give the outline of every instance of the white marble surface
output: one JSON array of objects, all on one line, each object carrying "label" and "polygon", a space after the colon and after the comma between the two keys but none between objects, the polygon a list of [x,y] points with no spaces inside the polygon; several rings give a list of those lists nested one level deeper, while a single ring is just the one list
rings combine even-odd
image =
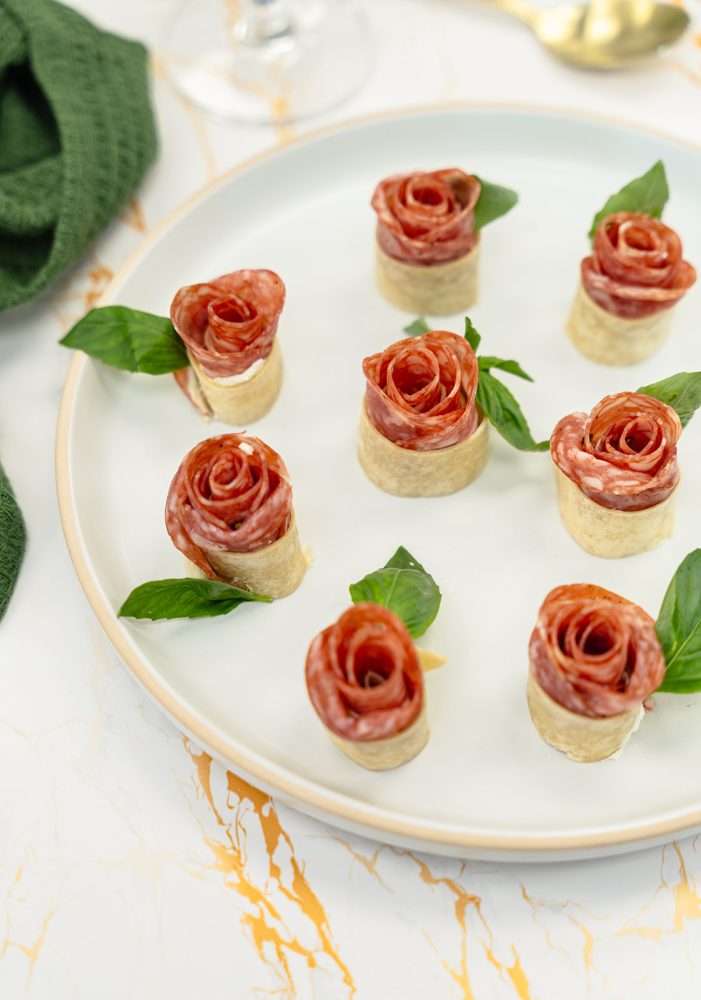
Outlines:
[{"label": "white marble surface", "polygon": [[[162,139],[161,157],[135,202],[69,277],[35,303],[0,316],[0,452],[26,516],[31,537],[22,574],[0,635],[0,996],[4,998],[210,998],[267,997],[454,998],[543,1000],[695,998],[701,995],[701,860],[696,839],[617,858],[577,864],[505,865],[453,861],[411,854],[339,833],[271,800],[223,769],[182,738],[133,682],[100,631],[76,581],[62,538],[53,483],[54,426],[62,382],[70,358],[56,340],[86,309],[144,234],[194,190],[240,160],[298,133],[295,129],[248,130],[208,123],[173,94],[165,79],[160,39],[175,0],[76,0],[75,5],[109,29],[143,38],[154,51],[155,93]],[[522,26],[467,0],[365,0],[377,45],[376,71],[363,91],[328,121],[388,108],[448,100],[517,101],[618,115],[698,142],[701,120],[701,50],[694,36],[654,67],[624,74],[594,75],[562,67],[543,54]],[[697,23],[701,26],[701,4],[693,0]]]}]

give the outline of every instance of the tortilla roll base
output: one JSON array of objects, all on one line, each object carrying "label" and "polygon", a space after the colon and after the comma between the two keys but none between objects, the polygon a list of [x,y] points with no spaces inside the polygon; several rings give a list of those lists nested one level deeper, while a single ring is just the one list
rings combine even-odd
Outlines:
[{"label": "tortilla roll base", "polygon": [[263,417],[272,407],[279,393],[282,381],[282,365],[281,354],[276,338],[270,353],[259,370],[251,377],[243,381],[228,385],[208,376],[195,358],[190,355],[190,361],[200,394],[214,417],[223,422],[235,425],[246,425]]},{"label": "tortilla roll base", "polygon": [[[212,548],[202,548],[203,552],[217,575],[227,582],[262,596],[280,598],[290,595],[300,584],[308,567],[299,539],[294,512],[287,531],[282,537],[262,548],[249,552],[230,552]],[[188,575],[204,579],[204,574],[188,559]]]},{"label": "tortilla roll base", "polygon": [[467,310],[475,304],[478,298],[480,241],[467,254],[452,261],[432,265],[407,263],[390,257],[376,244],[375,274],[379,290],[385,299],[398,308],[415,315],[448,315]]},{"label": "tortilla roll base", "polygon": [[671,309],[665,309],[652,315],[634,319],[622,318],[605,310],[592,300],[580,282],[567,324],[566,331],[570,340],[584,356],[597,363],[613,366],[626,366],[645,360],[657,351],[667,339],[670,329]]},{"label": "tortilla roll base", "polygon": [[612,510],[599,505],[583,493],[558,467],[554,465],[559,509],[564,526],[573,539],[586,551],[595,556],[606,558],[620,558],[639,554],[655,548],[672,535],[675,523],[677,485],[665,500],[647,509],[636,511]]},{"label": "tortilla roll base", "polygon": [[383,739],[367,741],[351,741],[340,737],[329,729],[327,730],[333,742],[356,763],[370,770],[378,771],[391,769],[406,763],[416,757],[425,748],[430,735],[426,708],[424,704],[415,720],[407,728],[396,734]]},{"label": "tortilla roll base", "polygon": [[488,421],[483,417],[473,434],[454,445],[430,451],[418,451],[400,447],[383,436],[371,422],[363,403],[360,420],[358,442],[358,459],[368,478],[381,489],[390,494],[407,497],[424,497],[446,495],[462,489],[479,476],[487,462],[489,450]]},{"label": "tortilla roll base", "polygon": [[645,713],[642,705],[623,713],[608,717],[593,718],[577,714],[565,708],[551,698],[538,683],[529,669],[527,688],[528,709],[535,727],[544,741],[576,762],[596,762],[618,755],[638,727]]}]

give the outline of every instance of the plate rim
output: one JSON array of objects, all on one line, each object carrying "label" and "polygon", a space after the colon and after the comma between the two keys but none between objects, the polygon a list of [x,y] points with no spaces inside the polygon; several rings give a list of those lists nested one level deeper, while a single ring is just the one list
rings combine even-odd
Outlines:
[{"label": "plate rim", "polygon": [[[576,834],[472,833],[465,826],[387,812],[346,795],[317,785],[285,768],[261,760],[257,754],[235,744],[169,690],[167,684],[145,668],[103,595],[89,562],[74,501],[69,460],[74,407],[82,374],[91,359],[78,350],[69,365],[60,399],[55,437],[55,473],[59,514],[68,551],[82,589],[97,620],[132,676],[178,726],[232,767],[287,798],[302,811],[368,831],[368,835],[400,839],[453,851],[474,852],[486,855],[522,855],[524,860],[556,861],[571,852],[636,849],[651,841],[668,840],[701,826],[701,806],[661,819]],[[617,116],[547,104],[512,101],[445,101],[391,109],[350,118],[277,142],[204,184],[164,216],[119,266],[95,306],[106,306],[131,271],[168,230],[172,229],[198,205],[239,176],[291,149],[325,137],[385,121],[453,112],[494,112],[569,119],[592,125],[616,127],[680,147],[701,158],[701,146],[660,129],[652,128]]]}]

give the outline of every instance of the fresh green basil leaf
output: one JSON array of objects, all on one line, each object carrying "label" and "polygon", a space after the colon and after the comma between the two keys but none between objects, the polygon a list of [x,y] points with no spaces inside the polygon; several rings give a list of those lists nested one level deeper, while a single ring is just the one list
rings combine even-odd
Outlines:
[{"label": "fresh green basil leaf", "polygon": [[411,636],[416,639],[423,634],[434,620],[440,607],[441,593],[438,585],[406,549],[401,546],[384,567],[367,575],[359,581],[350,585],[349,590],[353,603],[370,602],[389,608],[403,620]]},{"label": "fresh green basil leaf", "polygon": [[617,212],[633,212],[645,214],[660,219],[669,196],[669,190],[664,165],[660,159],[646,173],[630,182],[609,198],[603,207],[595,216],[588,235],[592,241],[601,221],[607,216]]},{"label": "fresh green basil leaf", "polygon": [[657,633],[665,657],[666,671],[664,679],[658,690],[677,693],[686,693],[701,691],[701,549],[696,549],[687,555],[678,568],[665,594],[656,625]]},{"label": "fresh green basil leaf", "polygon": [[464,336],[474,351],[476,352],[481,342],[481,336],[468,316],[465,316],[465,331]]},{"label": "fresh green basil leaf", "polygon": [[546,451],[549,447],[549,441],[536,442],[532,436],[527,422],[516,399],[508,389],[488,371],[480,371],[476,400],[478,405],[490,422],[504,439],[515,448],[525,451]]},{"label": "fresh green basil leaf", "polygon": [[244,602],[270,602],[271,598],[246,591],[226,583],[207,579],[177,578],[152,581],[140,585],[131,592],[118,612],[119,617],[157,620],[183,618],[198,618],[226,615]]},{"label": "fresh green basil leaf", "polygon": [[84,351],[88,355],[118,369],[155,375],[176,371],[190,365],[184,344],[176,332],[170,319],[122,306],[107,306],[93,309],[82,318],[60,342],[63,346]]},{"label": "fresh green basil leaf", "polygon": [[518,201],[518,194],[513,190],[489,182],[478,176],[481,187],[480,194],[474,209],[474,228],[479,230],[489,223],[509,212]]},{"label": "fresh green basil leaf", "polygon": [[654,397],[675,409],[679,417],[683,427],[687,425],[696,411],[701,405],[701,372],[681,372],[655,383],[639,388],[637,392]]},{"label": "fresh green basil leaf", "polygon": [[431,328],[423,316],[418,317],[405,327],[403,329],[404,333],[410,336],[420,336],[431,331]]},{"label": "fresh green basil leaf", "polygon": [[513,360],[506,360],[493,356],[480,356],[478,360],[480,372],[487,371],[493,368],[499,369],[531,382],[533,382],[533,378],[525,372],[517,361]]}]

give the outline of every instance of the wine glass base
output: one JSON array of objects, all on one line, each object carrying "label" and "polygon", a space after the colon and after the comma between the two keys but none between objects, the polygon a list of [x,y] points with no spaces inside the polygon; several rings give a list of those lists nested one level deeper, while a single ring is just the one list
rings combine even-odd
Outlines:
[{"label": "wine glass base", "polygon": [[287,0],[286,8],[289,12],[289,28],[261,41],[246,39],[245,25],[233,12],[239,5],[226,0],[188,0],[177,13],[170,25],[166,42],[166,55],[170,81],[185,97],[204,111],[220,119],[259,124],[284,124],[323,113],[341,104],[359,89],[369,73],[372,49],[369,31],[362,13],[348,0]]}]

